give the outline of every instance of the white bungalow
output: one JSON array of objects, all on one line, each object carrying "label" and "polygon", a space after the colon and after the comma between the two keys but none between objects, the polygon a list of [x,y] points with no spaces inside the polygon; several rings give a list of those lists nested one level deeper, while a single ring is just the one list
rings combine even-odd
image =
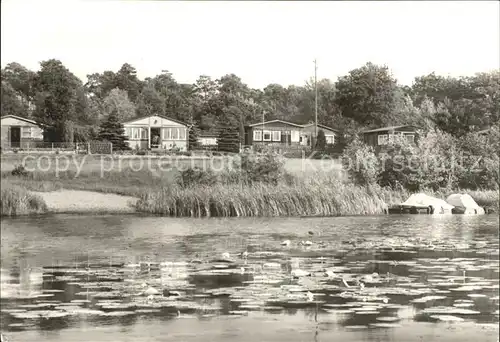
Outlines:
[{"label": "white bungalow", "polygon": [[127,137],[130,148],[151,149],[159,148],[168,150],[177,148],[181,151],[186,151],[188,146],[188,125],[180,121],[170,118],[158,115],[151,115],[153,116],[140,117],[122,123],[125,129],[125,134]]},{"label": "white bungalow", "polygon": [[1,117],[1,142],[2,148],[25,148],[34,142],[41,141],[43,140],[43,129],[44,125],[33,120],[13,115],[6,115]]}]

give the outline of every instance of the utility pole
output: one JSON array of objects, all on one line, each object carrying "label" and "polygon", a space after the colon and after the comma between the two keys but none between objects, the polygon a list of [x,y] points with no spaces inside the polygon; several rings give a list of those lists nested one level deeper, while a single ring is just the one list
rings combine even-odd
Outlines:
[{"label": "utility pole", "polygon": [[315,136],[314,143],[316,143],[316,141],[318,134],[318,117],[317,119],[318,113],[318,100],[317,81],[317,63],[316,59],[314,60],[315,72],[314,76],[315,82]]}]

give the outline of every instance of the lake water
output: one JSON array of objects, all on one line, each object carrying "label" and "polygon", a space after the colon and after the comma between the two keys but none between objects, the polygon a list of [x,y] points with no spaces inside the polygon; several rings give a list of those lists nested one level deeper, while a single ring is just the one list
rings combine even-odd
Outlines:
[{"label": "lake water", "polygon": [[[1,219],[1,329],[10,341],[320,341],[498,341],[499,307],[499,218],[495,215],[471,217],[457,215],[442,217],[424,215],[327,218],[212,219],[184,219],[131,216],[84,216],[55,215],[33,218]],[[299,245],[300,241],[311,241],[311,246]],[[246,250],[249,254],[246,258],[238,254]],[[290,240],[290,246],[281,246],[285,240]]]}]

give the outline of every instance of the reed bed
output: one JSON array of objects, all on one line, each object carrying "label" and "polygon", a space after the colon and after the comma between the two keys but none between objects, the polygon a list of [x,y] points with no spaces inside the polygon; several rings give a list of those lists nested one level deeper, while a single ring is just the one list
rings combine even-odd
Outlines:
[{"label": "reed bed", "polygon": [[[254,183],[237,183],[225,182],[209,185],[198,185],[194,184],[184,187],[173,184],[155,191],[143,193],[136,205],[137,210],[146,213],[168,216],[185,217],[250,217],[265,216],[269,217],[284,216],[334,216],[357,215],[375,215],[385,213],[388,207],[405,201],[412,194],[404,189],[393,189],[376,186],[359,186],[345,182],[334,175],[324,173],[312,174],[300,177],[289,177],[285,180],[275,185],[260,182]],[[438,191],[428,190],[422,190],[427,194],[444,199],[451,193],[469,193],[479,205],[491,207],[498,211],[498,191],[475,191],[459,190],[455,191],[443,190]]]},{"label": "reed bed", "polygon": [[137,203],[137,209],[142,212],[169,216],[192,217],[243,217],[266,216],[270,217],[281,216],[330,216],[353,215],[372,215],[384,213],[387,207],[384,197],[371,195],[367,188],[351,185],[347,185],[339,181],[324,184],[319,181],[305,179],[297,180],[295,184],[282,183],[273,185],[263,183],[245,184],[218,184],[207,186],[193,186],[185,187],[173,186],[164,188],[158,191],[143,194]]},{"label": "reed bed", "polygon": [[1,203],[1,209],[0,216],[15,216],[24,215],[45,213],[48,209],[46,204],[41,197],[30,193],[24,188],[12,185],[2,181],[1,186],[1,193],[0,197]]}]

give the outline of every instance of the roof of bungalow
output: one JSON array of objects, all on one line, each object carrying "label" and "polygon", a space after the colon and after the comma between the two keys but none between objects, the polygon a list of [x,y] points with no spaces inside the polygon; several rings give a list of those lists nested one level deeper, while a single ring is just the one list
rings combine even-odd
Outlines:
[{"label": "roof of bungalow", "polygon": [[[320,128],[321,128],[329,130],[338,132],[340,130],[335,129],[325,125],[319,124],[316,125]],[[311,123],[303,125],[303,127],[308,127],[314,125],[314,123]]]},{"label": "roof of bungalow", "polygon": [[[281,123],[301,128],[305,128],[315,124],[314,123],[300,124],[282,120],[276,119],[277,120],[272,120],[264,122],[260,122],[248,125],[248,127],[252,127],[269,124],[274,123]],[[318,124],[318,127],[334,131],[339,131],[337,130],[332,128],[324,125]]]},{"label": "roof of bungalow", "polygon": [[1,117],[1,119],[7,118],[11,118],[19,120],[36,125],[40,126],[41,127],[45,127],[46,125],[42,123],[32,120],[27,118],[14,115],[10,114],[9,114]]},{"label": "roof of bungalow", "polygon": [[368,133],[383,132],[387,131],[398,130],[404,128],[412,128],[416,129],[420,128],[412,125],[401,125],[399,126],[391,126],[374,129],[365,131],[363,131],[363,134]]},{"label": "roof of bungalow", "polygon": [[486,134],[492,129],[490,128],[486,128],[488,129],[484,129],[476,132],[476,133],[481,135],[482,134]]},{"label": "roof of bungalow", "polygon": [[274,123],[283,123],[285,124],[294,126],[303,128],[305,126],[300,124],[299,124],[277,119],[278,120],[272,120],[264,122],[256,122],[258,123],[248,125],[248,127],[253,127],[261,125],[269,124]]},{"label": "roof of bungalow", "polygon": [[166,116],[154,114],[152,115],[147,115],[136,117],[132,119],[125,121],[122,122],[122,124],[125,124],[133,122],[139,120],[154,116],[159,117],[163,119],[169,120],[185,126],[187,127],[191,126],[190,125],[186,123],[176,119],[174,119]]}]

